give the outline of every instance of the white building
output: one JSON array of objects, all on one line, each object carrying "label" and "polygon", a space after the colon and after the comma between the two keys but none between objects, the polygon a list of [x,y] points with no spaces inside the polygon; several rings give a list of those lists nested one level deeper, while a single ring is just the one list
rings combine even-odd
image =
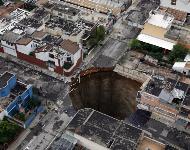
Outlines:
[{"label": "white building", "polygon": [[165,35],[170,28],[174,19],[174,17],[166,13],[162,13],[157,11],[152,11],[151,13],[150,11],[150,16],[146,23],[145,24],[143,29],[140,34],[137,38],[139,40],[143,42],[147,43],[163,48],[163,49],[172,50],[174,45],[176,44],[176,41],[175,41],[165,38]]},{"label": "white building", "polygon": [[82,49],[79,44],[78,44],[75,42],[73,42],[69,40],[63,40],[60,44],[59,51],[60,49],[61,53],[63,53],[65,57],[63,57],[65,58],[61,60],[63,61],[63,60],[66,62],[70,61],[74,64],[72,65],[76,65],[77,62],[80,57],[81,57]]},{"label": "white building", "polygon": [[64,40],[60,43],[59,47],[54,47],[48,44],[44,45],[41,46],[43,47],[38,47],[35,52],[35,54],[36,58],[45,62],[47,62],[48,68],[49,70],[53,71],[58,70],[61,72],[71,72],[80,61],[81,64],[82,58],[82,48],[75,42],[73,42],[69,40]]},{"label": "white building", "polygon": [[8,15],[8,18],[4,18],[0,19],[0,35],[4,34],[5,32],[10,30],[15,27],[16,24],[23,19],[30,15],[31,13],[25,10],[19,8],[15,10]]},{"label": "white building", "polygon": [[10,32],[5,33],[2,37],[1,42],[2,47],[5,53],[12,55],[17,57],[16,48],[16,42],[20,37],[20,35],[10,31]]},{"label": "white building", "polygon": [[178,72],[182,73],[186,75],[190,75],[190,54],[189,54],[185,57],[184,62],[175,62],[175,63],[172,68],[174,70]]},{"label": "white building", "polygon": [[169,7],[170,8],[175,9],[189,13],[190,13],[190,1],[188,0],[161,0],[161,4],[160,5],[165,7]]},{"label": "white building", "polygon": [[35,52],[35,56],[36,58],[45,62],[47,62],[47,66],[49,70],[54,71],[55,68],[59,66],[60,66],[58,55],[53,49],[53,46],[46,44],[48,45],[43,46],[39,48],[37,48],[37,50]]},{"label": "white building", "polygon": [[38,45],[36,42],[34,42],[32,38],[26,37],[22,37],[22,38],[16,41],[16,43],[17,51],[22,53],[28,55],[35,50]]}]

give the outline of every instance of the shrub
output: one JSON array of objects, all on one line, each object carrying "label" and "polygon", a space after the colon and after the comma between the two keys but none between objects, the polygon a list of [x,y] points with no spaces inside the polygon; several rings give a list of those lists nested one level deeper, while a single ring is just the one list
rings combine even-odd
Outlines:
[{"label": "shrub", "polygon": [[69,69],[71,68],[73,64],[70,62],[64,62],[64,64],[63,68],[68,70]]},{"label": "shrub", "polygon": [[188,53],[188,49],[183,46],[183,45],[178,44],[174,46],[172,50],[169,54],[168,59],[171,64],[172,64],[176,61],[183,61],[183,60],[187,54]]},{"label": "shrub", "polygon": [[90,37],[87,43],[88,46],[91,47],[92,47],[98,44],[99,42],[104,40],[105,39],[105,35],[106,31],[104,27],[105,26],[97,26],[99,27],[95,27],[97,28],[92,32]]},{"label": "shrub", "polygon": [[9,122],[5,117],[1,122],[0,120],[0,144],[3,144],[8,143],[13,140],[15,136],[16,136],[19,131],[20,133],[20,129],[22,129],[17,125],[14,123]]},{"label": "shrub", "polygon": [[131,48],[132,49],[142,49],[142,45],[140,41],[136,39],[132,39],[134,40],[131,40],[129,45]]}]

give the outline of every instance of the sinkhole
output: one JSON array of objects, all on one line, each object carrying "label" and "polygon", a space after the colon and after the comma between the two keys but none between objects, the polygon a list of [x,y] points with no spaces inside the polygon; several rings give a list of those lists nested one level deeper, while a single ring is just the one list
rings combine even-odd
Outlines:
[{"label": "sinkhole", "polygon": [[125,118],[130,116],[132,113],[136,111],[136,95],[138,90],[140,89],[141,83],[140,83],[136,81],[122,76],[112,71],[102,71],[100,72],[92,73],[84,76],[80,78],[80,83],[78,82],[72,83],[73,87],[71,88],[75,89],[70,93],[70,97],[73,105],[78,111],[78,109],[87,108],[92,108],[106,114],[118,119],[125,119]]}]

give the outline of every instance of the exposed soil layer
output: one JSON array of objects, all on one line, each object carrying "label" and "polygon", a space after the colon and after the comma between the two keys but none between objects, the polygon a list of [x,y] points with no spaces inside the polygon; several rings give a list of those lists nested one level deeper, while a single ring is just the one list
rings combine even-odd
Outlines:
[{"label": "exposed soil layer", "polygon": [[99,73],[94,73],[81,78],[80,83],[75,86],[76,90],[70,93],[70,95],[73,105],[76,109],[87,108],[92,108],[116,118],[120,119],[124,119],[125,117],[129,117],[131,113],[133,113],[136,109],[136,100],[135,100],[137,92],[139,89],[141,85],[142,84],[138,82],[124,77],[114,72],[97,72]]}]

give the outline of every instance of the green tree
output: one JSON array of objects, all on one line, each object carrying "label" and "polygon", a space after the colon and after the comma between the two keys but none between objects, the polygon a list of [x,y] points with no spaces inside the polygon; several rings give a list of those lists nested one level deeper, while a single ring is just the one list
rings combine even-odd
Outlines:
[{"label": "green tree", "polygon": [[151,52],[148,54],[159,61],[161,61],[163,57],[162,53],[158,52]]},{"label": "green tree", "polygon": [[161,53],[163,52],[163,49],[157,46],[153,45],[151,45],[150,49],[151,47],[150,51],[152,52]]},{"label": "green tree", "polygon": [[2,0],[0,0],[0,6],[4,4]]},{"label": "green tree", "polygon": [[163,49],[157,46],[142,42],[136,39],[132,39],[134,40],[131,40],[130,44],[129,44],[131,48],[131,49],[140,50],[144,53],[149,55],[158,60],[159,61],[161,61],[163,57],[163,53],[162,55]]},{"label": "green tree", "polygon": [[88,41],[88,45],[91,47],[96,45],[98,43],[98,39],[94,37],[95,38],[90,38]]},{"label": "green tree", "polygon": [[91,47],[92,47],[98,44],[99,42],[104,40],[105,38],[105,34],[106,30],[105,30],[104,26],[97,26],[99,27],[95,27],[97,28],[92,32],[90,37],[87,43],[88,46]]},{"label": "green tree", "polygon": [[0,122],[0,144],[4,144],[9,142],[14,139],[14,138],[18,132],[19,132],[21,128],[17,125],[8,121],[9,120],[5,119],[1,121]]},{"label": "green tree", "polygon": [[103,41],[105,38],[105,31],[106,33],[104,26],[98,26],[96,29],[96,36],[98,40],[99,41]]},{"label": "green tree", "polygon": [[73,64],[70,62],[64,62],[64,64],[63,68],[68,70],[69,69],[71,68]]},{"label": "green tree", "polygon": [[172,50],[169,54],[168,59],[171,64],[173,64],[175,61],[182,60],[184,59],[188,52],[188,49],[183,46],[184,45],[178,44],[174,46]]},{"label": "green tree", "polygon": [[142,49],[142,45],[140,41],[136,39],[132,39],[134,40],[131,40],[129,45],[131,48],[132,49]]},{"label": "green tree", "polygon": [[24,113],[18,113],[17,115],[17,119],[21,120],[22,121],[26,121],[26,118]]},{"label": "green tree", "polygon": [[146,43],[142,42],[142,48],[143,50],[148,52],[152,51],[153,45]]}]

